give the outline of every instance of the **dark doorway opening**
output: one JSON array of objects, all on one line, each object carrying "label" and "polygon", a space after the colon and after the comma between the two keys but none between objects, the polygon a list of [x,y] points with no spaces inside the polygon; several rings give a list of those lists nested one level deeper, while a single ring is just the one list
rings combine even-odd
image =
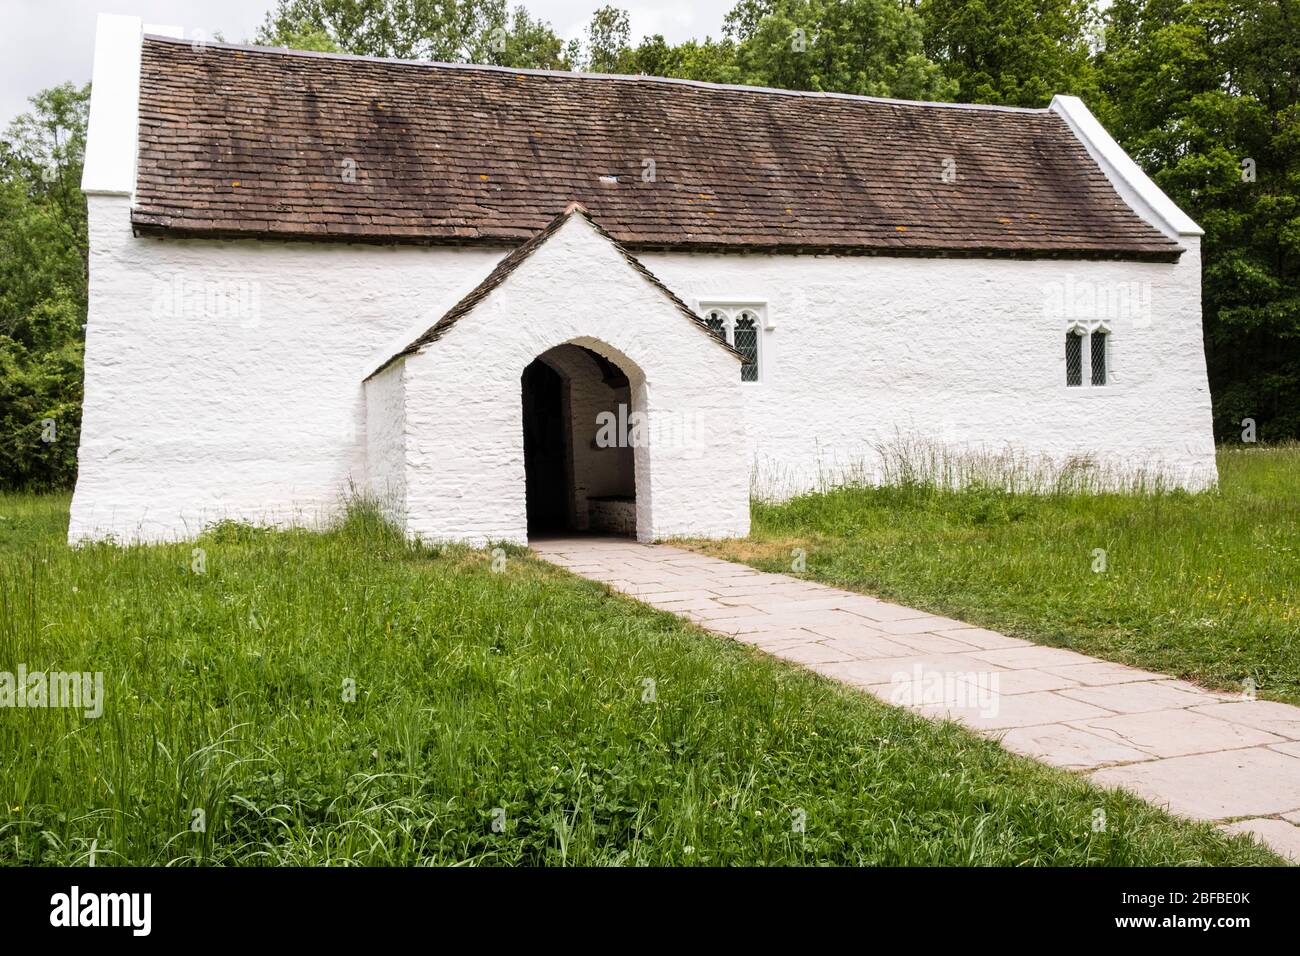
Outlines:
[{"label": "dark doorway opening", "polygon": [[560,375],[544,362],[535,359],[524,371],[522,378],[524,457],[526,476],[526,502],[528,535],[562,532],[567,530],[570,505],[564,401],[564,382]]}]

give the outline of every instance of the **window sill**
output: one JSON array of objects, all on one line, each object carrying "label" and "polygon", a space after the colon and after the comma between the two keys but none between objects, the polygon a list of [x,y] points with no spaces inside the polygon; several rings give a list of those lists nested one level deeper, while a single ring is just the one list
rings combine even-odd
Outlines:
[{"label": "window sill", "polygon": [[1059,386],[1059,390],[1067,394],[1074,395],[1103,395],[1114,392],[1119,390],[1116,385],[1109,384],[1102,386]]}]

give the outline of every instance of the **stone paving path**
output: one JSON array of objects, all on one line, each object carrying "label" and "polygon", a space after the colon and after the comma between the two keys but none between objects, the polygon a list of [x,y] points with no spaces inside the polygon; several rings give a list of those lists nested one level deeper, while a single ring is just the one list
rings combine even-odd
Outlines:
[{"label": "stone paving path", "polygon": [[670,546],[642,544],[619,538],[576,537],[535,541],[531,549],[546,560],[652,605],[928,716],[956,720],[1018,754],[1083,773],[1100,785],[1122,787],[1181,816],[1213,821],[1230,832],[1247,832],[1300,863],[1300,707],[1208,691],[1186,682],[1062,649],[1038,645],[958,621],[790,576],[768,573]]}]

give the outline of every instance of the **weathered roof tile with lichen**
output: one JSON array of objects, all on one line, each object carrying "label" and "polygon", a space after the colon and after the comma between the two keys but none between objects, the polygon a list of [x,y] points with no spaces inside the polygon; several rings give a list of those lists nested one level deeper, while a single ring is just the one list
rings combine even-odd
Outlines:
[{"label": "weathered roof tile with lichen", "polygon": [[149,36],[143,44],[135,229],[148,234],[395,242],[515,244],[534,235],[571,202],[581,202],[618,242],[632,250],[651,248],[1174,259],[1181,248],[1129,209],[1061,117],[1050,111],[963,107],[742,88],[641,77],[611,77],[416,63],[187,42]]}]

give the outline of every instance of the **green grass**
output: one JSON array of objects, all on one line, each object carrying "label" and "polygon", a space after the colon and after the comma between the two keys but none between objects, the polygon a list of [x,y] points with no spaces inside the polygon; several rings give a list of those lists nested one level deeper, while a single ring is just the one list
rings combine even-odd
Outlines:
[{"label": "green grass", "polygon": [[[0,669],[103,671],[107,702],[99,720],[68,710],[0,709],[0,862],[11,864],[698,864],[1273,864],[1279,860],[1253,843],[1172,818],[1125,794],[1097,790],[1074,776],[1018,758],[951,725],[934,725],[513,552],[501,574],[483,552],[410,546],[364,507],[327,532],[269,532],[228,524],[202,537],[207,573],[191,573],[194,545],[66,548],[66,499],[0,495]],[[342,700],[347,678],[356,680],[356,702]],[[1106,809],[1105,831],[1092,830],[1097,807]],[[493,832],[494,808],[505,810],[503,832]],[[656,701],[644,701],[647,677],[656,681]],[[192,830],[195,809],[206,814],[205,830]],[[806,814],[805,834],[791,827],[797,812]]]},{"label": "green grass", "polygon": [[[1207,493],[1153,492],[1132,494],[1010,493],[983,484],[957,491],[931,480],[904,481],[895,487],[850,487],[753,508],[753,534],[747,541],[697,544],[700,549],[770,570],[790,571],[792,549],[804,548],[810,577],[1034,640],[1236,691],[1250,678],[1261,697],[1300,703],[1300,445],[1219,452],[1220,488]],[[1095,549],[1105,550],[1105,572],[1094,572]]]}]

